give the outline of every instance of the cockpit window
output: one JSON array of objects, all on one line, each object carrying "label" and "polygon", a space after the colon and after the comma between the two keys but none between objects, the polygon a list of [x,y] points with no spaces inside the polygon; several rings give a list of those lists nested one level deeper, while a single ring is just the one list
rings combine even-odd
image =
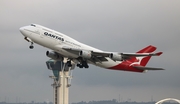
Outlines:
[{"label": "cockpit window", "polygon": [[30,25],[36,27],[36,25],[32,24]]}]

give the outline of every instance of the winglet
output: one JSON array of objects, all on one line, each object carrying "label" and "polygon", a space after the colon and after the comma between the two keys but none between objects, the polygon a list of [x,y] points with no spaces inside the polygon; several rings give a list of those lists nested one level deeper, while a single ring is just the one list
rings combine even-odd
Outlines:
[{"label": "winglet", "polygon": [[157,52],[156,55],[159,56],[164,52]]}]

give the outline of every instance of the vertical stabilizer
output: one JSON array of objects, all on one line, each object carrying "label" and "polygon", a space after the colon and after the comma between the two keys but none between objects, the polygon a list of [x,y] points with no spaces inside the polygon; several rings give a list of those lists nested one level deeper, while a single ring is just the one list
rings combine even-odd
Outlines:
[{"label": "vertical stabilizer", "polygon": [[[152,57],[150,56],[144,56],[142,57],[134,57],[127,61],[129,61],[138,63],[142,66],[146,66],[146,65],[150,59]],[[135,53],[151,53],[155,51],[156,49],[156,47],[151,45],[148,46],[142,49]]]},{"label": "vertical stabilizer", "polygon": [[[155,51],[156,49],[157,48],[151,45],[150,45],[145,48],[137,52],[138,53],[151,53]],[[143,57],[140,61],[140,65],[145,66],[146,66],[146,65],[150,59],[152,57],[150,56],[145,56],[147,57]]]}]

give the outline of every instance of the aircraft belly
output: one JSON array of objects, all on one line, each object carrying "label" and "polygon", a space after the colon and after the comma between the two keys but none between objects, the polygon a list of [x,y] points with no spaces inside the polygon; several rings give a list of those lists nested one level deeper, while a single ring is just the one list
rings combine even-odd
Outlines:
[{"label": "aircraft belly", "polygon": [[[162,68],[145,67],[149,60],[150,60],[151,56],[159,56],[163,53],[161,52],[153,53],[156,49],[156,47],[151,45],[148,46],[142,49],[135,53],[130,53],[110,52],[102,51],[98,49],[92,47],[79,42],[70,37],[66,35],[53,30],[36,24],[30,24],[32,25],[22,27],[21,26],[20,31],[25,38],[24,39],[32,44],[28,47],[31,49],[33,48],[33,43],[36,43],[47,48],[52,50],[52,55],[46,55],[49,57],[55,59],[59,59],[63,60],[62,56],[64,59],[68,59],[68,58],[75,63],[81,68],[83,67],[87,68],[90,67],[86,64],[92,64],[100,67],[109,69],[114,70],[119,70],[137,72],[144,72],[147,70],[165,70]],[[53,57],[50,56],[54,55],[53,56]]]},{"label": "aircraft belly", "polygon": [[62,55],[69,58],[78,58],[80,56],[75,54],[74,54],[67,51],[63,49],[55,47],[56,49],[53,50],[57,50],[55,51]]},{"label": "aircraft belly", "polygon": [[98,62],[97,61],[96,65],[101,67],[104,68],[109,68],[117,65],[121,63],[120,61],[114,61],[108,58],[106,59],[109,61],[101,62],[102,63]]}]

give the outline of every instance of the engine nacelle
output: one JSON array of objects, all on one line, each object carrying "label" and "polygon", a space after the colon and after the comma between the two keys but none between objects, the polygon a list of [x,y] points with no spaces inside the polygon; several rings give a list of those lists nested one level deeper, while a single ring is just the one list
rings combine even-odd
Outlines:
[{"label": "engine nacelle", "polygon": [[85,50],[79,52],[79,56],[84,57],[82,58],[90,59],[92,55],[91,56],[91,51],[83,51]]},{"label": "engine nacelle", "polygon": [[47,51],[46,54],[46,56],[55,60],[62,61],[63,61],[63,57],[59,54],[53,51]]},{"label": "engine nacelle", "polygon": [[116,53],[111,53],[109,57],[113,60],[116,61],[123,61],[123,59],[122,55],[120,55]]}]

